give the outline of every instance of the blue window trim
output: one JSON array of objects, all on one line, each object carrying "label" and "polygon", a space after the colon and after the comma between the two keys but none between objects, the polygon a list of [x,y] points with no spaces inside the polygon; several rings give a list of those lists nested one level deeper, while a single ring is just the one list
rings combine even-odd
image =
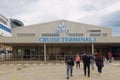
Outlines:
[{"label": "blue window trim", "polygon": [[10,33],[11,33],[11,29],[10,29],[2,24],[0,24],[0,28]]}]

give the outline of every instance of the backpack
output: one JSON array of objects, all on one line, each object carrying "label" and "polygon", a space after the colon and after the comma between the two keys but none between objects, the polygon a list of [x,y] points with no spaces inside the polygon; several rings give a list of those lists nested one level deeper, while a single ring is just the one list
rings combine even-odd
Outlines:
[{"label": "backpack", "polygon": [[70,65],[72,65],[73,67],[74,63],[74,58],[73,60],[72,56],[67,56],[66,62]]},{"label": "backpack", "polygon": [[94,56],[92,56],[92,60],[95,60],[97,58]]}]

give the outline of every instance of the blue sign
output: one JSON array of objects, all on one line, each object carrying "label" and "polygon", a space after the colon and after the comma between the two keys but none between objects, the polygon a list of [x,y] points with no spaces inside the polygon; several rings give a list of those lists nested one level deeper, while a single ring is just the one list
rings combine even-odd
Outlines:
[{"label": "blue sign", "polygon": [[71,42],[69,43],[73,42],[71,43],[82,42],[96,42],[96,38],[92,37],[94,38],[88,37],[40,37],[39,40],[39,42],[45,43],[46,42],[50,42],[55,43],[62,42],[64,43],[67,42],[65,43],[69,42],[67,43]]}]

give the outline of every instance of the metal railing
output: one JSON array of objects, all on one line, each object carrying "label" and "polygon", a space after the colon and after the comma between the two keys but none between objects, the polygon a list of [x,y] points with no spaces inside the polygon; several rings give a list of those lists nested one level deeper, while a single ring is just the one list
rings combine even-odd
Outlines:
[{"label": "metal railing", "polygon": [[[4,55],[0,54],[0,61],[22,61],[26,60],[29,61],[34,60],[45,61],[44,58],[45,56],[43,55],[20,55],[22,56],[9,55],[10,54]],[[50,54],[48,55],[46,55],[46,62],[47,61],[61,61],[65,60],[65,56],[68,56],[66,55],[57,55],[53,54],[55,55],[51,54],[53,55]],[[114,56],[115,61],[116,60],[120,60],[120,57],[115,58]],[[74,55],[73,55],[74,57],[76,56]]]},{"label": "metal railing", "polygon": [[[20,56],[10,55],[0,55],[0,61],[4,61],[17,60],[15,61],[24,60],[28,60],[26,61],[31,60],[39,60],[44,61],[44,55],[24,55]],[[64,60],[66,55],[63,56],[59,55],[46,55],[46,61],[60,61]]]}]

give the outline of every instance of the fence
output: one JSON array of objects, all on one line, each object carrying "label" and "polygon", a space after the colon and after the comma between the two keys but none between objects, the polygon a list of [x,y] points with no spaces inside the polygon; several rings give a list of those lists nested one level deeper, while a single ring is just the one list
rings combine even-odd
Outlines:
[{"label": "fence", "polygon": [[[22,60],[39,60],[44,61],[44,55],[24,55],[20,56],[10,55],[0,55],[0,61],[4,61],[15,60],[19,60],[17,61]],[[62,61],[66,58],[64,57],[68,55],[65,55],[63,56],[59,55],[46,55],[46,61]]]}]

